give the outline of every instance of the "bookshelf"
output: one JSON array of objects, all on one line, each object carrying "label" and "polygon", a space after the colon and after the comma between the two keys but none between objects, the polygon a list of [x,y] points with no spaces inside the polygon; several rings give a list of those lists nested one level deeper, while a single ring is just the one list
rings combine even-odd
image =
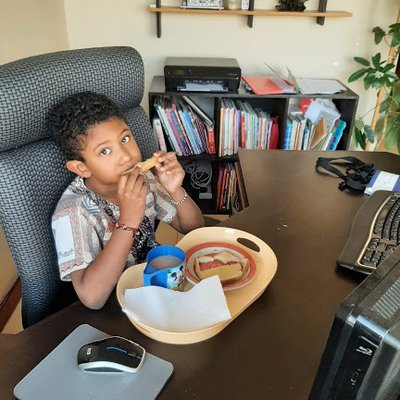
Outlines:
[{"label": "bookshelf", "polygon": [[[150,119],[152,122],[154,117],[158,117],[157,111],[154,106],[156,99],[163,98],[171,99],[172,97],[177,98],[184,96],[188,96],[192,98],[202,99],[210,103],[213,110],[214,129],[216,149],[216,154],[208,154],[204,153],[197,155],[185,156],[179,157],[179,160],[184,163],[190,160],[200,160],[211,164],[213,173],[212,187],[213,199],[199,199],[196,192],[189,187],[190,183],[185,182],[185,188],[198,204],[204,213],[216,213],[217,207],[216,199],[214,194],[218,192],[218,170],[221,162],[234,162],[238,159],[235,154],[227,156],[219,156],[219,147],[218,149],[221,132],[219,132],[220,122],[220,110],[223,103],[224,99],[238,100],[249,103],[252,107],[261,109],[272,116],[277,118],[279,131],[278,148],[281,149],[283,145],[283,141],[290,109],[289,105],[304,98],[312,98],[329,99],[333,101],[341,115],[341,119],[346,122],[346,127],[336,149],[339,150],[346,150],[349,146],[358,103],[358,95],[347,87],[345,91],[336,94],[322,95],[285,94],[265,95],[255,95],[246,91],[243,81],[241,83],[237,93],[181,92],[172,92],[166,91],[165,86],[164,76],[155,76],[152,81],[148,94]],[[172,149],[170,145],[167,145],[168,150]]]},{"label": "bookshelf", "polygon": [[332,18],[351,17],[353,13],[341,10],[327,10],[327,0],[319,0],[318,6],[318,10],[306,10],[302,12],[284,11],[278,11],[274,9],[255,9],[255,0],[250,0],[249,10],[232,10],[224,9],[220,10],[204,9],[199,8],[195,9],[182,8],[175,6],[161,6],[161,0],[156,0],[155,5],[151,6],[146,9],[148,12],[156,14],[157,33],[157,37],[161,38],[161,14],[189,14],[206,15],[210,16],[214,15],[219,16],[243,16],[247,17],[247,24],[249,28],[253,28],[253,21],[255,16],[266,17],[283,17],[306,18],[316,18],[316,23],[323,26],[325,22],[325,18]]}]

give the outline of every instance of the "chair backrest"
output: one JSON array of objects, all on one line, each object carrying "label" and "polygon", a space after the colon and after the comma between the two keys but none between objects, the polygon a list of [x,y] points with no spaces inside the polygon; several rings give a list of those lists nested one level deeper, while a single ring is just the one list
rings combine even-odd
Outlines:
[{"label": "chair backrest", "polygon": [[22,283],[22,320],[25,328],[76,300],[71,284],[60,282],[56,253],[51,230],[51,217],[59,198],[73,177],[66,169],[64,156],[49,136],[48,113],[51,107],[69,95],[82,91],[91,91],[105,94],[120,106],[145,158],[149,157],[157,148],[157,141],[146,114],[140,105],[143,97],[144,83],[144,68],[142,58],[134,48],[118,46],[65,51],[30,57],[0,66],[0,221]]}]

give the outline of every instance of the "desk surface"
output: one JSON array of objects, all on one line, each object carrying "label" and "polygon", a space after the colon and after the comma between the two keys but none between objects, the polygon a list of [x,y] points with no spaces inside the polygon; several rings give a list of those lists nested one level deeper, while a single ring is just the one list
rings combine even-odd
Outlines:
[{"label": "desk surface", "polygon": [[135,340],[152,353],[171,362],[174,366],[174,374],[161,393],[159,399],[244,399],[307,399],[309,394],[331,326],[335,312],[343,300],[364,277],[336,267],[336,259],[344,244],[356,211],[364,199],[361,195],[340,192],[337,188],[339,179],[317,173],[314,167],[318,156],[354,155],[367,162],[373,162],[378,169],[400,173],[399,156],[383,153],[367,153],[339,152],[331,153],[284,151],[240,151],[239,156],[246,192],[250,207],[224,222],[223,225],[247,231],[259,237],[271,246],[278,258],[278,270],[274,279],[261,297],[217,336],[201,343],[180,346],[160,343],[146,337],[136,330],[122,313],[114,295],[101,311],[91,311],[77,303],[16,335],[0,335],[0,399],[12,399],[13,386],[22,378],[78,325],[87,323],[110,334],[117,334]]}]

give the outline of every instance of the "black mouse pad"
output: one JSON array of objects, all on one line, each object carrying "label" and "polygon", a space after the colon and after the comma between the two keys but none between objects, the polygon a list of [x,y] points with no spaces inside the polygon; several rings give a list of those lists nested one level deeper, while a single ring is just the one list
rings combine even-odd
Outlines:
[{"label": "black mouse pad", "polygon": [[45,358],[14,387],[14,396],[20,400],[55,400],[108,399],[130,400],[135,399],[146,400],[155,399],[166,383],[173,371],[173,365],[166,361],[146,352],[145,360],[140,370],[136,374],[126,373],[95,373],[82,371],[77,364],[77,355],[80,348],[83,344],[111,336],[89,325],[85,324],[79,326],[67,337]]}]

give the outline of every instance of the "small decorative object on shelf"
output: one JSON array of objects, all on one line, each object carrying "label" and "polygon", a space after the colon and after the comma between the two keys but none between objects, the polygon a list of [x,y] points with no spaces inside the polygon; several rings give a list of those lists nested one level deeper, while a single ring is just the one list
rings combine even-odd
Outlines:
[{"label": "small decorative object on shelf", "polygon": [[241,0],[224,0],[224,8],[226,9],[233,10],[237,10],[241,9],[242,4]]},{"label": "small decorative object on shelf", "polygon": [[223,9],[223,0],[182,0],[181,4],[181,8],[195,8],[214,9]]},{"label": "small decorative object on shelf", "polygon": [[294,11],[301,12],[305,10],[306,8],[304,4],[306,0],[279,0],[279,5],[276,6],[276,9],[280,11]]}]

